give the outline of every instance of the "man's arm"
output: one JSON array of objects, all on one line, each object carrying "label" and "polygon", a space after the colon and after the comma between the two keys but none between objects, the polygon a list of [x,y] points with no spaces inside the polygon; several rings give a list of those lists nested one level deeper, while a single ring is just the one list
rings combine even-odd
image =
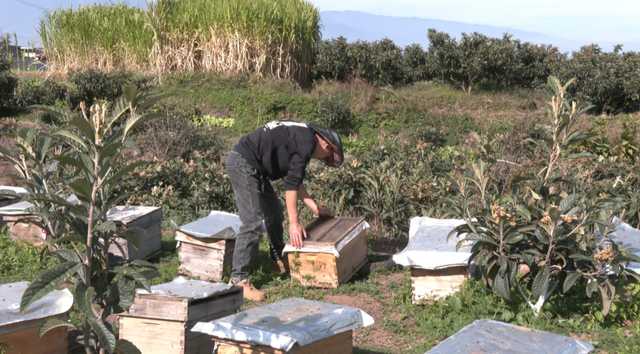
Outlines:
[{"label": "man's arm", "polygon": [[329,208],[320,208],[314,200],[310,196],[303,184],[300,184],[298,190],[287,190],[285,193],[286,205],[288,213],[290,226],[289,234],[291,242],[295,248],[301,248],[303,245],[303,239],[307,237],[306,232],[303,227],[299,224],[297,202],[299,197],[305,204],[316,216],[323,217],[335,217],[334,213]]}]

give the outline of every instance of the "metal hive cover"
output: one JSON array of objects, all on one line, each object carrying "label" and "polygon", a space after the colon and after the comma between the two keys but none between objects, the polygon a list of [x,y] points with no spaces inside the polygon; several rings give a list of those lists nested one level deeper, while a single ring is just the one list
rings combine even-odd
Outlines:
[{"label": "metal hive cover", "polygon": [[317,218],[305,228],[307,234],[307,238],[303,240],[303,248],[297,249],[288,242],[285,246],[283,253],[298,252],[321,253],[328,253],[338,257],[340,250],[363,231],[369,228],[369,224],[363,218],[345,217],[335,217],[333,218]]},{"label": "metal hive cover", "polygon": [[415,217],[411,219],[409,233],[409,242],[406,248],[401,252],[393,256],[393,260],[398,264],[432,270],[452,267],[467,266],[471,254],[470,252],[473,242],[468,242],[456,252],[456,245],[459,240],[454,234],[447,243],[447,235],[458,226],[463,224],[465,220],[457,219],[440,219],[424,217]]},{"label": "metal hive cover", "polygon": [[199,322],[193,327],[192,332],[201,332],[215,337],[253,344],[269,346],[281,350],[288,351],[296,343],[303,346],[340,333],[361,327],[369,326],[374,323],[373,318],[360,309],[351,307],[297,298],[291,298],[285,300],[255,308],[229,316],[209,322]]},{"label": "metal hive cover", "polygon": [[233,285],[221,283],[209,282],[197,280],[188,280],[185,278],[180,276],[168,283],[151,286],[151,294],[144,289],[136,289],[138,295],[158,295],[170,297],[183,297],[191,299],[199,299],[206,298],[225,292],[233,287]]},{"label": "metal hive cover", "polygon": [[424,354],[484,353],[501,354],[588,354],[595,348],[590,344],[570,337],[487,319],[475,321]]}]

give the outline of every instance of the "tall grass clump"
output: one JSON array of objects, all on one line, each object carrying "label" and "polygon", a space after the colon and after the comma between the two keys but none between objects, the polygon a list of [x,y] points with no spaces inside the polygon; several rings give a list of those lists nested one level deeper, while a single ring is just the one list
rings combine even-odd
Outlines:
[{"label": "tall grass clump", "polygon": [[76,11],[72,8],[59,10],[46,14],[40,23],[40,31],[52,70],[66,71],[72,69],[89,66],[104,69],[120,68],[154,73],[159,76],[167,72],[201,71],[225,74],[238,73],[249,73],[261,77],[268,76],[293,79],[301,83],[308,83],[314,45],[320,40],[320,11],[307,0],[157,0],[148,2],[146,10],[122,4],[80,6]]},{"label": "tall grass clump", "polygon": [[89,67],[110,70],[118,68],[125,68],[129,70],[143,70],[147,68],[151,50],[153,46],[153,32],[147,25],[147,15],[145,10],[123,3],[105,5],[96,4],[78,7],[61,8],[51,12],[46,12],[40,20],[38,31],[43,41],[51,71],[66,74],[69,70]]}]

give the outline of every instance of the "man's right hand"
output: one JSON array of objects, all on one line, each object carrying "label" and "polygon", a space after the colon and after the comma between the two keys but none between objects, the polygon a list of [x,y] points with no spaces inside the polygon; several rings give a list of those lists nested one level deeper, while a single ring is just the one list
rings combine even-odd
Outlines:
[{"label": "man's right hand", "polygon": [[296,222],[297,223],[290,223],[289,230],[289,235],[291,244],[297,249],[300,249],[303,245],[303,239],[308,237],[307,236],[306,231],[300,224]]}]

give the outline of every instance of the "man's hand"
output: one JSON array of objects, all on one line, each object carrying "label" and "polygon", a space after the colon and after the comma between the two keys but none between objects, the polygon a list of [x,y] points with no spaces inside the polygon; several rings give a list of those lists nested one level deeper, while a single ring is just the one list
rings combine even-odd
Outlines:
[{"label": "man's hand", "polygon": [[331,209],[318,207],[317,214],[318,217],[335,217],[335,214],[330,210]]},{"label": "man's hand", "polygon": [[303,239],[308,237],[307,236],[306,231],[299,223],[290,223],[289,232],[290,241],[293,246],[298,249],[300,249],[303,245]]}]

